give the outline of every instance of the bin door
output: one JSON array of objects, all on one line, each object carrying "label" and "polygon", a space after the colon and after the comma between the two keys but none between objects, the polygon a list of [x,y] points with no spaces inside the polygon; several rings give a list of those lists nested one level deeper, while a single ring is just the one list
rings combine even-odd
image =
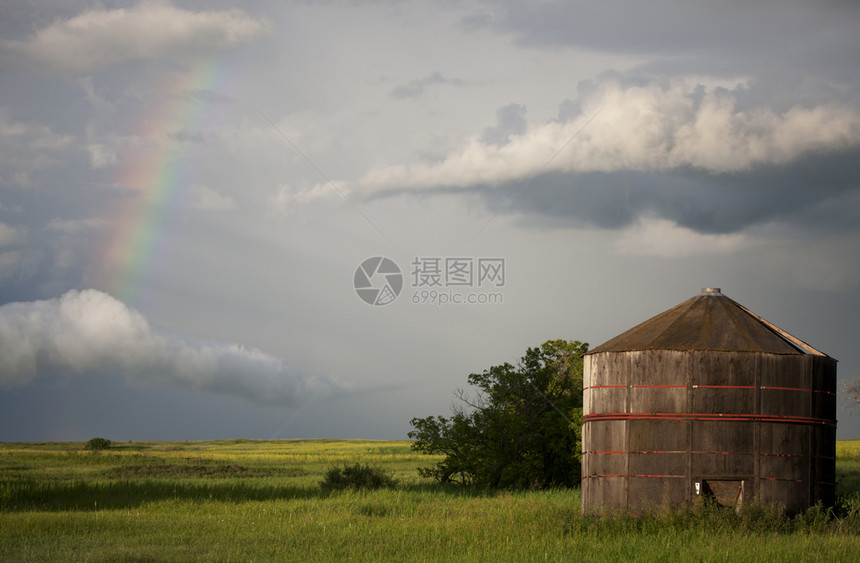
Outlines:
[{"label": "bin door", "polygon": [[726,506],[731,506],[738,509],[742,506],[744,499],[745,480],[705,479],[695,480],[694,486],[696,495],[698,495],[715,500],[719,505]]}]

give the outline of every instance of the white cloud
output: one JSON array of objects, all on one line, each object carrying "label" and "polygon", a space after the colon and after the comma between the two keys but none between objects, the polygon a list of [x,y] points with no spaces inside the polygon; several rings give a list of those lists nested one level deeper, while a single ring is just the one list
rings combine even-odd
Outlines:
[{"label": "white cloud", "polygon": [[459,79],[451,79],[444,77],[440,72],[435,72],[423,78],[413,80],[406,84],[398,86],[391,92],[391,96],[398,98],[412,98],[422,96],[428,89],[435,86],[446,85],[461,87],[465,85],[465,82]]},{"label": "white cloud", "polygon": [[670,220],[650,218],[642,218],[633,226],[623,231],[615,242],[615,249],[621,253],[669,258],[733,253],[748,245],[749,241],[745,235],[737,233],[731,234],[702,234],[680,226]]},{"label": "white cloud", "polygon": [[213,189],[202,185],[196,185],[192,186],[193,205],[196,209],[219,211],[232,209],[236,208],[236,202],[231,196],[224,195]]},{"label": "white cloud", "polygon": [[196,12],[175,7],[166,2],[142,2],[130,9],[94,9],[66,20],[58,21],[40,30],[22,42],[6,42],[6,48],[53,71],[84,72],[129,61],[227,48],[267,31],[269,24],[266,20],[252,18],[241,10],[209,11]]},{"label": "white cloud", "polygon": [[162,332],[152,327],[142,315],[105,293],[93,289],[82,291],[71,291],[56,299],[0,305],[0,388],[25,385],[41,373],[84,374],[96,373],[122,375],[129,383],[142,385],[160,383],[206,391],[240,396],[255,403],[274,405],[297,405],[314,393],[333,388],[327,379],[300,375],[283,361],[258,350],[235,344],[188,339]]},{"label": "white cloud", "polygon": [[0,108],[0,141],[7,143],[13,143],[20,147],[24,147],[37,150],[57,150],[66,148],[73,144],[75,138],[69,135],[56,133],[45,125],[36,123],[15,121],[10,115],[8,108]]},{"label": "white cloud", "polygon": [[90,165],[92,169],[100,169],[115,164],[117,160],[116,151],[103,144],[98,143],[94,143],[87,146],[87,150],[90,158]]},{"label": "white cloud", "polygon": [[25,233],[21,229],[10,226],[4,223],[0,222],[0,248],[5,247],[12,246],[23,241],[25,237]]},{"label": "white cloud", "polygon": [[55,218],[49,221],[46,226],[47,230],[60,233],[67,235],[82,232],[97,230],[109,225],[108,221],[104,219],[91,218],[68,220]]},{"label": "white cloud", "polygon": [[577,172],[609,172],[622,170],[661,171],[690,167],[713,173],[748,171],[759,165],[782,165],[808,153],[841,150],[860,145],[860,112],[853,108],[831,104],[808,107],[796,106],[781,114],[769,108],[738,109],[736,94],[722,89],[705,93],[700,102],[695,91],[679,82],[667,87],[654,83],[645,86],[625,87],[614,81],[606,81],[581,103],[583,114],[568,122],[550,122],[514,136],[503,146],[485,142],[476,136],[439,162],[396,166],[370,170],[361,181],[362,187],[370,191],[408,188],[465,187],[481,184],[494,185],[531,177],[546,171]]},{"label": "white cloud", "polygon": [[112,224],[106,219],[97,218],[63,219],[56,218],[49,221],[45,226],[53,252],[53,263],[56,268],[63,269],[70,269],[87,262],[86,258],[91,252],[87,247],[101,231]]},{"label": "white cloud", "polygon": [[349,191],[345,185],[336,186],[330,183],[319,183],[309,187],[296,188],[286,184],[281,184],[270,201],[270,209],[275,213],[282,216],[288,216],[294,214],[303,206],[320,203],[330,203],[344,201]]},{"label": "white cloud", "polygon": [[17,187],[31,187],[34,183],[33,177],[35,173],[56,166],[62,162],[63,155],[68,151],[73,151],[75,138],[71,135],[58,133],[44,124],[18,121],[12,118],[7,108],[0,108],[0,184],[4,183]]}]

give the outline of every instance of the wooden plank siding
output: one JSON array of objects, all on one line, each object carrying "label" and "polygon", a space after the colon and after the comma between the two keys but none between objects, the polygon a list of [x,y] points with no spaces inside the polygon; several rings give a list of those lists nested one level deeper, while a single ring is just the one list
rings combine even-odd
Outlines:
[{"label": "wooden plank siding", "polygon": [[625,510],[632,514],[644,513],[662,504],[679,505],[696,497],[695,484],[709,481],[708,490],[720,491],[722,497],[783,504],[791,512],[801,510],[820,500],[832,505],[835,491],[835,424],[836,360],[822,355],[694,350],[649,350],[594,352],[584,357],[584,400],[582,512],[603,513],[608,510]]}]

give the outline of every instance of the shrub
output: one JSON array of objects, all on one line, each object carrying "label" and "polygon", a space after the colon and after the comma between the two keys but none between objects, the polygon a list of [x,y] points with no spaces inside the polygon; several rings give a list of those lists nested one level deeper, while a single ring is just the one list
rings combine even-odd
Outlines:
[{"label": "shrub", "polygon": [[94,452],[99,451],[105,450],[110,448],[112,443],[111,441],[105,438],[99,437],[95,437],[86,442],[85,448]]},{"label": "shrub", "polygon": [[824,507],[820,500],[818,503],[810,507],[803,512],[796,515],[794,519],[795,527],[795,531],[801,531],[812,534],[821,534],[827,531],[832,511]]},{"label": "shrub", "polygon": [[328,470],[320,484],[321,490],[330,491],[350,489],[377,489],[387,487],[393,487],[397,485],[397,480],[381,469],[363,465],[357,463],[351,466],[344,464],[343,468],[333,467]]}]

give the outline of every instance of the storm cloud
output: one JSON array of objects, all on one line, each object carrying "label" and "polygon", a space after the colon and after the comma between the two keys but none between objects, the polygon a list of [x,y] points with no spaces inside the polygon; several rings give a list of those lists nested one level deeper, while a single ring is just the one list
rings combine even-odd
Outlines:
[{"label": "storm cloud", "polygon": [[468,28],[491,29],[512,35],[520,44],[541,48],[576,47],[628,53],[646,53],[650,56],[671,58],[676,70],[705,72],[757,72],[768,66],[779,72],[800,65],[817,75],[832,73],[847,61],[860,55],[854,36],[860,9],[856,3],[847,1],[767,0],[753,3],[738,1],[708,4],[690,3],[667,0],[645,3],[627,0],[613,2],[611,10],[587,1],[555,2],[522,2],[507,0],[490,4],[463,19]]},{"label": "storm cloud", "polygon": [[419,191],[432,192],[470,191],[483,194],[492,209],[508,208],[512,211],[569,219],[573,225],[589,224],[605,228],[621,228],[648,213],[702,233],[726,233],[789,216],[860,188],[856,179],[860,170],[860,112],[851,106],[825,104],[813,107],[796,106],[782,113],[767,107],[738,109],[739,92],[720,88],[715,90],[654,82],[641,86],[626,86],[612,79],[596,87],[578,104],[584,111],[568,121],[553,121],[523,131],[524,108],[512,105],[499,110],[499,123],[515,115],[517,128],[505,130],[505,144],[497,141],[501,127],[490,129],[480,138],[476,137],[438,162],[403,165],[371,171],[361,183],[375,193],[371,198]]},{"label": "storm cloud", "polygon": [[[752,172],[712,174],[685,168],[667,173],[628,171],[612,173],[597,172],[544,174],[527,180],[506,183],[497,187],[475,188],[486,200],[491,209],[506,208],[515,213],[545,218],[555,225],[579,226],[589,225],[607,229],[623,228],[642,217],[658,217],[700,233],[730,233],[778,220],[790,221],[797,226],[818,230],[839,231],[856,229],[856,218],[851,204],[842,208],[833,204],[844,198],[850,202],[860,190],[856,179],[860,169],[860,150],[831,155],[808,157],[784,167],[763,167]],[[830,211],[827,221],[823,223],[816,210],[826,206]]]}]

